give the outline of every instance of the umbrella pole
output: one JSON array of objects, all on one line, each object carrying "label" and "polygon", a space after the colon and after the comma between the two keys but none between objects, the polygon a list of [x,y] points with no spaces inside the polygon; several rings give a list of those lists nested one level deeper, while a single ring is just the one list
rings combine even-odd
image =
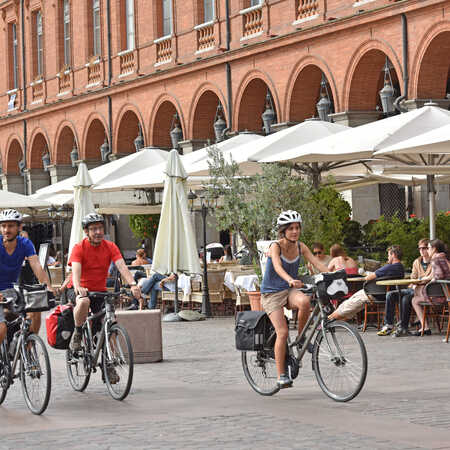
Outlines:
[{"label": "umbrella pole", "polygon": [[436,231],[435,216],[436,212],[435,195],[434,179],[434,175],[427,175],[427,185],[429,209],[429,232],[430,240],[434,240],[436,237]]},{"label": "umbrella pole", "polygon": [[175,274],[175,288],[174,305],[174,313],[177,314],[178,312],[178,274]]}]

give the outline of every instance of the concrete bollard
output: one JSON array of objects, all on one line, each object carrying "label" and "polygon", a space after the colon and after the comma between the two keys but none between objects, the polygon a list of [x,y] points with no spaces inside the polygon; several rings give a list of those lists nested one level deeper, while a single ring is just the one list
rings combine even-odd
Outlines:
[{"label": "concrete bollard", "polygon": [[126,311],[116,311],[117,322],[124,327],[125,327],[130,337],[133,350],[135,363],[142,363],[157,362],[163,360],[162,347],[161,313],[159,309],[139,311],[134,310]]}]

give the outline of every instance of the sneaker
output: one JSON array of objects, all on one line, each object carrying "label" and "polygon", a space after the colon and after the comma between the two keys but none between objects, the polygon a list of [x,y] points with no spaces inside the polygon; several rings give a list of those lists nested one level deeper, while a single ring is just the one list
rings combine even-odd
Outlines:
[{"label": "sneaker", "polygon": [[72,336],[70,344],[70,349],[74,352],[81,350],[81,348],[82,334],[76,330],[75,330]]},{"label": "sneaker", "polygon": [[413,335],[406,329],[401,327],[398,327],[395,332],[394,332],[392,336],[395,337],[404,337]]},{"label": "sneaker", "polygon": [[110,382],[110,384],[117,384],[120,380],[120,378],[116,371],[114,367],[108,366],[107,369],[107,375]]},{"label": "sneaker", "polygon": [[385,336],[390,335],[393,331],[393,326],[391,325],[384,325],[382,329],[378,332],[377,333],[378,336]]},{"label": "sneaker", "polygon": [[278,386],[282,389],[292,387],[293,382],[292,381],[285,373],[281,374],[277,381]]},{"label": "sneaker", "polygon": [[[432,334],[431,329],[425,329],[423,333],[424,336],[428,336]],[[422,334],[421,330],[418,330],[412,334],[415,336],[422,336]]]}]

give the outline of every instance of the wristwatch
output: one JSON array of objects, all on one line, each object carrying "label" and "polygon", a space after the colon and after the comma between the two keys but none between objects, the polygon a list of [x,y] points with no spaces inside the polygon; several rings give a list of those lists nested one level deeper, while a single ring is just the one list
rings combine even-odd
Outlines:
[{"label": "wristwatch", "polygon": [[138,285],[136,284],[138,283],[134,282],[130,284],[131,287],[136,286]]}]

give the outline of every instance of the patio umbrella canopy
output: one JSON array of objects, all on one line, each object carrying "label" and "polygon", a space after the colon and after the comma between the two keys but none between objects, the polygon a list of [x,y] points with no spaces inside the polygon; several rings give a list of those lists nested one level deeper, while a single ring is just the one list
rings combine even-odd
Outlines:
[{"label": "patio umbrella canopy", "polygon": [[[166,167],[166,163],[161,163],[149,169],[145,167],[133,174],[121,178],[112,182],[104,183],[98,186],[94,187],[94,192],[130,190],[140,188],[160,187],[164,184]],[[256,141],[263,140],[262,136],[250,133],[242,133],[214,145],[221,151],[224,152],[232,148],[239,147],[243,145],[252,145]],[[181,156],[181,160],[186,172],[190,175],[192,166],[203,160],[207,160],[208,156],[208,147],[206,147]],[[200,177],[193,177],[189,176],[188,182],[189,186],[201,186],[208,178],[204,176]]]},{"label": "patio umbrella canopy", "polygon": [[[197,250],[196,240],[188,208],[188,203],[186,189],[186,180],[187,176],[177,150],[171,150],[166,169],[166,177],[159,225],[154,248],[152,269],[158,273],[165,274],[184,272],[189,273],[201,273],[200,265]],[[177,300],[178,288],[176,282],[175,299],[175,314],[177,311]]]},{"label": "patio umbrella canopy", "polygon": [[51,206],[51,204],[45,200],[41,199],[31,198],[28,196],[4,190],[0,190],[0,209],[15,209],[28,214],[33,214],[39,209],[45,209]]},{"label": "patio umbrella canopy", "polygon": [[86,165],[83,161],[79,165],[77,174],[74,181],[74,213],[72,223],[68,255],[70,256],[71,251],[74,245],[81,241],[84,237],[84,233],[81,224],[83,217],[90,213],[96,212],[95,210],[90,189],[93,183]]}]

